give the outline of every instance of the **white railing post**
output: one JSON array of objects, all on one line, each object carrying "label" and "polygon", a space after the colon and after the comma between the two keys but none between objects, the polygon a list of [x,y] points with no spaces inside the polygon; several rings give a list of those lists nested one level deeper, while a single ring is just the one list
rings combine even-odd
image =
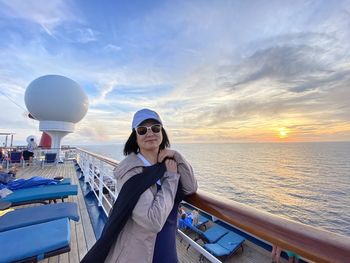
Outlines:
[{"label": "white railing post", "polygon": [[91,180],[89,180],[90,178],[90,174],[89,163],[88,156],[85,152],[84,155],[84,163],[85,161],[84,166],[84,182],[87,183]]},{"label": "white railing post", "polygon": [[102,162],[103,164],[102,160],[99,160],[99,165],[96,169],[96,167],[93,169],[97,170],[98,175],[99,174],[98,178],[99,184],[99,205],[102,206],[103,206],[103,186],[104,188],[103,181],[104,183],[103,176],[103,170],[101,169],[102,167]]},{"label": "white railing post", "polygon": [[103,180],[100,178],[103,178],[103,174],[102,176],[100,169],[98,167],[100,166],[96,164],[102,162],[98,160],[94,157],[94,163],[93,168],[95,177],[97,178],[98,186],[98,205],[100,206],[104,205],[102,204],[103,198]]}]

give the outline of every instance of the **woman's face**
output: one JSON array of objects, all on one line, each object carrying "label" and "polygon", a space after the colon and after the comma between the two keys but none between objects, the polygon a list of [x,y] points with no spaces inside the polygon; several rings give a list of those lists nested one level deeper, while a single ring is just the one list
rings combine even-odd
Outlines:
[{"label": "woman's face", "polygon": [[153,120],[148,120],[138,125],[140,126],[147,127],[147,131],[145,135],[141,135],[137,132],[136,131],[137,137],[137,143],[140,149],[140,151],[147,151],[158,150],[161,143],[163,139],[161,128],[159,132],[157,133],[152,131],[150,128],[153,125],[159,125],[159,123]]}]

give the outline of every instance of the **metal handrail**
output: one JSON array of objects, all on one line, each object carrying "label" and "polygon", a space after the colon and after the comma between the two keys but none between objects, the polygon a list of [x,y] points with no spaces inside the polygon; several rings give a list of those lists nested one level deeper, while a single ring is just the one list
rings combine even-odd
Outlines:
[{"label": "metal handrail", "polygon": [[273,215],[225,198],[219,198],[218,196],[198,190],[197,193],[187,197],[186,201],[192,205],[216,217],[245,231],[284,249],[292,251],[309,260],[317,262],[335,262],[344,263],[350,261],[350,238],[342,235],[337,234]]},{"label": "metal handrail", "polygon": [[111,158],[106,157],[92,152],[86,150],[78,147],[74,148],[76,149],[92,156],[99,160],[106,162],[108,164],[116,167],[118,164],[119,163],[115,160]]}]

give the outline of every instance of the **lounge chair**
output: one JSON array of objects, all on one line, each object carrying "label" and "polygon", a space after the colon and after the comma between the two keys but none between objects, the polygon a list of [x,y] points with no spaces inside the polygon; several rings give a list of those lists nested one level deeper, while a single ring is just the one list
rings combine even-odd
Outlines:
[{"label": "lounge chair", "polygon": [[223,227],[219,225],[214,223],[212,227],[211,227],[205,231],[201,231],[197,240],[201,238],[204,243],[213,243],[220,239],[223,236],[229,232],[229,230],[228,230]]},{"label": "lounge chair", "polygon": [[56,165],[57,163],[56,156],[57,158],[57,153],[45,153],[45,157],[41,164],[41,167],[44,167],[45,164],[52,164]]},{"label": "lounge chair", "polygon": [[206,250],[212,254],[217,257],[226,258],[233,254],[241,247],[243,252],[243,244],[245,240],[245,238],[231,231],[230,231],[219,239],[214,243],[210,244],[204,244],[204,246],[203,246]]},{"label": "lounge chair", "polygon": [[75,221],[79,221],[78,209],[76,203],[68,202],[66,203],[48,204],[48,205],[29,207],[16,209],[13,211],[9,212],[2,216],[0,216],[0,232],[8,231],[9,230],[26,226],[31,225],[42,223],[63,218],[67,218]]},{"label": "lounge chair", "polygon": [[[193,240],[196,241],[200,239],[204,242],[202,243],[214,243],[220,239],[223,236],[229,232],[229,230],[228,230],[223,227],[219,225],[214,223],[213,226],[208,229],[204,231],[203,231],[192,225],[185,222],[186,226],[197,234],[197,237]],[[190,243],[187,248],[187,250],[189,249],[190,245]]]},{"label": "lounge chair", "polygon": [[0,165],[3,165],[4,159],[4,155],[1,148],[0,149]]},{"label": "lounge chair", "polygon": [[9,157],[7,161],[7,167],[10,167],[11,164],[23,164],[22,161],[22,152],[11,152]]},{"label": "lounge chair", "polygon": [[22,262],[26,261],[35,262],[45,258],[70,251],[70,228],[69,221],[66,217],[61,219],[55,220],[48,222],[28,226],[14,229],[3,232],[0,233],[0,262]]},{"label": "lounge chair", "polygon": [[21,205],[31,203],[48,203],[45,201],[49,201],[58,199],[62,200],[68,196],[73,195],[77,195],[78,191],[77,185],[73,185],[67,184],[69,185],[48,185],[21,189],[14,191],[10,194],[0,200],[11,202],[13,206]]},{"label": "lounge chair", "polygon": [[25,164],[29,165],[30,164],[31,156],[33,159],[33,155],[31,154],[34,154],[30,152],[26,150],[24,150],[22,156],[23,156],[22,160],[23,158],[23,166],[27,165]]}]

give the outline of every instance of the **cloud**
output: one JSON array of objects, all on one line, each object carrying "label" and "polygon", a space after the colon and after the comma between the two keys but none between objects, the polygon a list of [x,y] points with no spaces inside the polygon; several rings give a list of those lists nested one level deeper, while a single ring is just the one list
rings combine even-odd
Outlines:
[{"label": "cloud", "polygon": [[116,80],[112,80],[108,83],[104,83],[104,84],[100,86],[99,91],[99,95],[94,98],[91,102],[91,104],[92,106],[104,103],[106,102],[106,97],[109,93],[113,91],[115,84],[116,86],[117,81]]},{"label": "cloud", "polygon": [[40,25],[48,35],[53,36],[55,32],[55,28],[59,26],[63,23],[67,21],[79,21],[79,10],[75,8],[73,12],[73,10],[71,2],[56,0],[49,1],[41,0],[31,0],[27,1],[13,0],[1,0],[0,5],[2,7],[0,12],[4,15],[11,18],[27,20]]},{"label": "cloud", "polygon": [[[187,102],[179,115],[181,124],[190,129],[201,129],[204,125],[207,129],[215,127],[224,130],[231,126],[230,130],[240,127],[235,133],[238,139],[245,128],[256,131],[259,136],[258,130],[279,126],[294,127],[295,131],[299,131],[302,139],[304,126],[313,131],[304,135],[318,134],[321,126],[325,127],[324,134],[331,131],[333,127],[343,127],[345,134],[350,130],[345,124],[349,119],[350,113],[350,106],[346,99],[350,96],[349,58],[348,43],[340,44],[344,40],[335,33],[330,34],[307,32],[302,33],[287,34],[261,39],[250,46],[250,54],[238,58],[234,56],[230,58],[219,57],[210,65],[198,67],[198,71],[189,72],[190,78],[185,80],[187,87],[183,86],[182,102]],[[251,136],[257,136],[245,131]],[[187,95],[185,100],[183,94]]]},{"label": "cloud", "polygon": [[[295,46],[287,45],[282,46],[277,44],[265,49],[260,49],[250,56],[244,59],[236,65],[229,67],[223,67],[219,69],[219,74],[217,78],[217,83],[219,87],[231,91],[244,87],[250,83],[261,80],[266,79],[278,81],[284,83],[296,84],[310,80],[322,79],[326,75],[330,75],[334,73],[336,64],[332,57],[326,56],[328,50],[318,47],[306,45],[299,45]],[[302,87],[293,87],[297,91],[303,91]]]},{"label": "cloud", "polygon": [[97,36],[96,36],[98,33],[90,28],[87,28],[83,29],[78,29],[79,35],[78,33],[78,38],[77,38],[80,43],[87,43],[92,42],[97,40]]},{"label": "cloud", "polygon": [[119,52],[122,48],[119,46],[111,44],[109,44],[105,46],[104,49],[108,51],[115,52]]},{"label": "cloud", "polygon": [[94,42],[98,42],[101,32],[98,32],[98,31],[86,26],[83,24],[73,23],[75,24],[69,23],[65,23],[67,24],[60,26],[55,35],[55,37],[59,40],[68,44],[74,43],[83,44],[88,44]]},{"label": "cloud", "polygon": [[301,2],[285,3],[273,2],[253,5],[239,2],[216,2],[206,1],[201,4],[185,1],[175,5],[171,2],[155,4],[146,9],[136,6],[132,8],[133,12],[111,14],[101,6],[101,12],[96,12],[96,6],[90,3],[78,6],[79,2],[55,1],[44,2],[40,1],[0,1],[1,21],[5,26],[0,36],[9,40],[0,44],[0,80],[7,95],[14,99],[23,97],[25,88],[34,78],[47,74],[60,74],[74,79],[87,91],[90,101],[90,112],[77,127],[77,132],[66,137],[67,142],[122,140],[128,135],[133,112],[142,107],[150,107],[160,112],[170,133],[181,140],[246,140],[247,137],[269,139],[267,130],[283,125],[308,136],[308,131],[316,132],[322,125],[328,128],[332,126],[348,131],[344,124],[349,118],[349,57],[350,52],[348,6],[344,1],[336,5],[331,3]]}]

